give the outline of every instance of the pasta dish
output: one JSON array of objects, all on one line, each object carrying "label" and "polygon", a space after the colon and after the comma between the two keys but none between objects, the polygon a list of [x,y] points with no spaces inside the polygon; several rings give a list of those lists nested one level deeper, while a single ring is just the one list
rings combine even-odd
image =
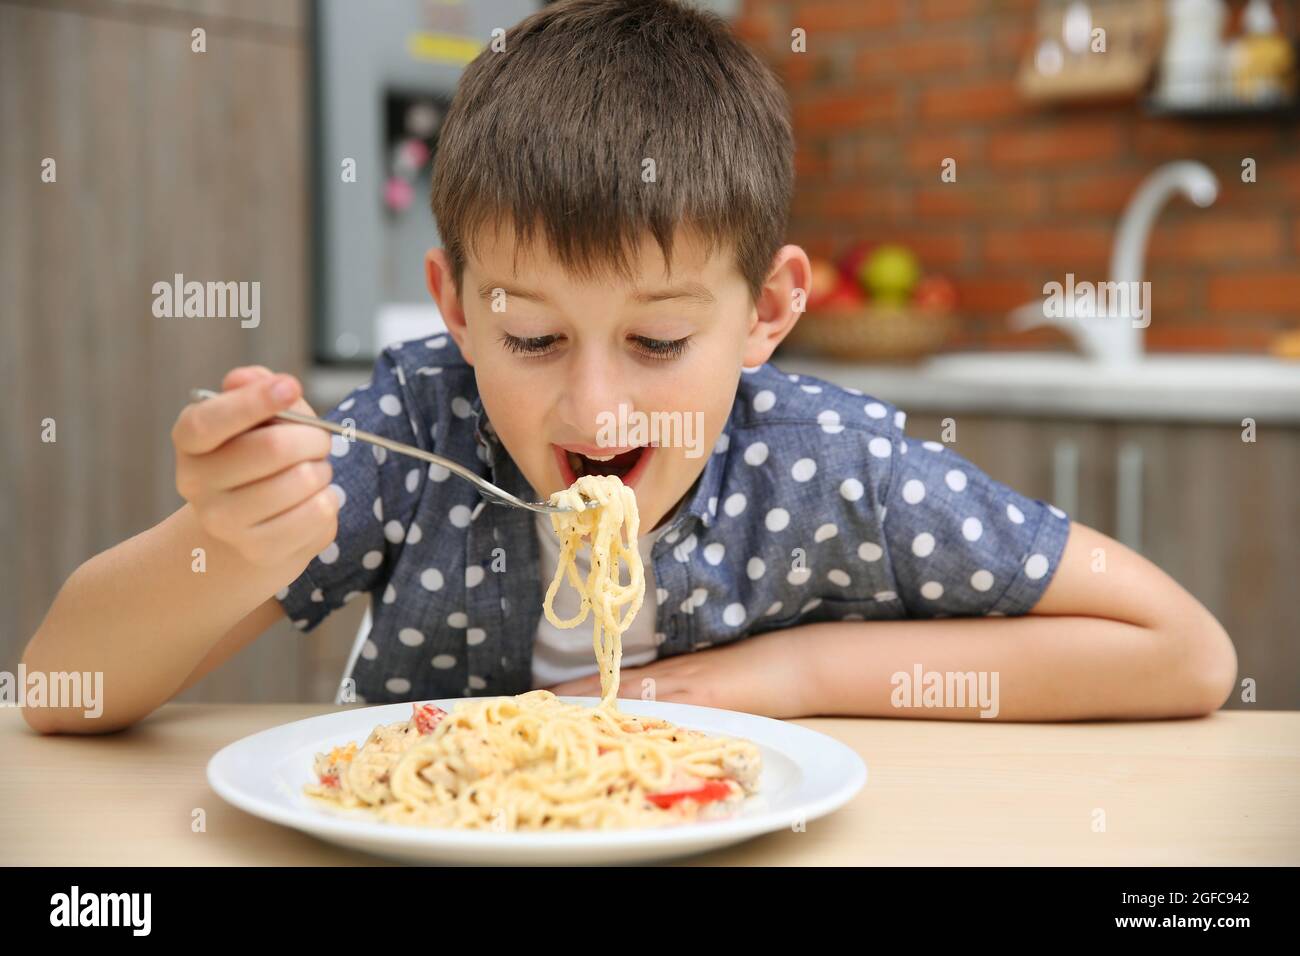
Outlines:
[{"label": "pasta dish", "polygon": [[[707,735],[660,719],[623,714],[617,707],[622,636],[641,606],[645,591],[644,571],[637,547],[638,515],[635,494],[615,475],[581,475],[570,488],[551,496],[551,503],[581,509],[551,514],[553,528],[561,542],[561,558],[542,605],[548,620],[559,627],[575,627],[591,617],[602,698],[595,707],[566,703],[544,688],[515,696],[461,701],[449,713],[431,704],[414,704],[410,719],[376,727],[360,747],[354,742],[315,756],[316,782],[305,787],[307,795],[340,808],[366,811],[384,821],[425,827],[511,831],[607,829],[662,826],[727,816],[757,787],[761,761],[757,746],[748,741]],[[551,604],[565,579],[580,594],[580,610],[568,620],[557,618]],[[590,571],[584,581],[574,559],[583,545],[590,547]]]}]

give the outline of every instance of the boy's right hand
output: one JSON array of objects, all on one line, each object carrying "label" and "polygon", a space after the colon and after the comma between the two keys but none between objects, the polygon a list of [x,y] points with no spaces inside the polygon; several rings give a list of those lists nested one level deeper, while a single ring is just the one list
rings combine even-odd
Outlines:
[{"label": "boy's right hand", "polygon": [[222,395],[188,405],[180,414],[171,433],[176,452],[176,487],[208,533],[231,546],[255,566],[272,567],[300,557],[304,564],[335,540],[340,501],[330,487],[333,469],[328,460],[332,435],[322,429],[270,419],[279,411],[290,410],[314,416],[295,377],[256,366],[233,369],[222,382]]}]

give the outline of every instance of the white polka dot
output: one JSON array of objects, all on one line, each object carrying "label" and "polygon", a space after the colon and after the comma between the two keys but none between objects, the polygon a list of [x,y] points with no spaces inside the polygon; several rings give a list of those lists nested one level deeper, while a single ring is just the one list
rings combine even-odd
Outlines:
[{"label": "white polka dot", "polygon": [[424,634],[418,630],[413,628],[404,628],[399,631],[398,636],[400,642],[407,646],[414,647],[418,646],[424,642],[425,638]]},{"label": "white polka dot", "polygon": [[675,547],[673,553],[675,558],[681,562],[686,562],[698,544],[698,540],[695,534],[691,534]]},{"label": "white polka dot", "polygon": [[449,520],[453,526],[463,528],[469,525],[471,518],[471,509],[464,505],[456,505],[449,510]]},{"label": "white polka dot", "polygon": [[708,597],[708,593],[706,589],[702,588],[695,588],[688,601],[695,607],[702,606],[706,601]]},{"label": "white polka dot", "polygon": [[723,620],[725,624],[731,627],[738,627],[744,622],[745,616],[745,610],[743,605],[738,603],[732,603],[725,608],[723,614]]},{"label": "white polka dot", "polygon": [[390,542],[395,544],[403,541],[405,537],[405,530],[397,520],[387,521],[384,527],[384,534],[386,539]]},{"label": "white polka dot", "polygon": [[764,616],[773,616],[778,613],[779,613],[783,606],[782,602],[776,600],[766,611]]},{"label": "white polka dot", "polygon": [[456,658],[448,654],[442,654],[435,656],[432,660],[433,668],[445,670],[455,667],[456,663]]},{"label": "white polka dot", "polygon": [[710,514],[716,514],[717,508],[717,500],[716,496],[711,496],[708,501],[708,510]]},{"label": "white polka dot", "polygon": [[1006,510],[1007,515],[1010,520],[1017,524],[1023,523],[1025,519],[1022,511],[1015,504],[1008,504]]},{"label": "white polka dot", "polygon": [[858,556],[864,561],[873,562],[879,560],[883,554],[883,550],[880,545],[872,542],[864,542],[859,545],[857,552]]},{"label": "white polka dot", "polygon": [[985,569],[979,569],[971,576],[970,583],[975,590],[982,592],[987,592],[993,585],[994,581],[994,577],[991,572]]},{"label": "white polka dot", "polygon": [[468,678],[468,684],[471,689],[480,690],[485,689],[487,685],[485,679],[477,675],[470,675]]},{"label": "white polka dot", "polygon": [[1042,578],[1049,569],[1049,563],[1047,557],[1040,553],[1035,553],[1029,557],[1025,564],[1025,573],[1028,578],[1035,580]]},{"label": "white polka dot", "polygon": [[800,389],[809,394],[820,394],[822,390],[820,386],[806,384],[800,385]]},{"label": "white polka dot", "polygon": [[916,504],[920,502],[924,499],[926,492],[923,482],[917,479],[911,479],[904,483],[902,494],[904,501],[910,504]]},{"label": "white polka dot", "polygon": [[1049,504],[1048,508],[1051,513],[1057,517],[1063,519],[1068,518],[1065,512],[1057,507]]},{"label": "white polka dot", "polygon": [[393,585],[390,583],[386,588],[381,602],[386,605],[390,605],[394,603],[396,599],[396,591]]},{"label": "white polka dot", "polygon": [[930,451],[938,453],[944,451],[944,446],[940,443],[933,441],[922,441],[922,447]]},{"label": "white polka dot", "polygon": [[923,597],[930,600],[936,600],[941,597],[944,591],[942,584],[936,581],[928,581],[922,585],[920,592]]},{"label": "white polka dot", "polygon": [[766,569],[765,563],[759,557],[753,557],[747,562],[746,569],[747,576],[752,580],[757,580],[762,577]]},{"label": "white polka dot", "polygon": [[310,601],[318,603],[323,602],[323,591],[319,588],[313,590],[310,595]]},{"label": "white polka dot", "polygon": [[377,521],[383,523],[383,505],[382,498],[376,497],[372,507],[372,511]]},{"label": "white polka dot", "polygon": [[977,518],[972,516],[965,519],[962,525],[962,534],[965,539],[972,542],[978,540],[982,535],[982,522]]},{"label": "white polka dot", "polygon": [[818,527],[814,534],[814,542],[819,543],[833,538],[838,534],[838,530],[835,524],[831,523],[827,523]]},{"label": "white polka dot", "polygon": [[765,525],[769,531],[778,532],[784,529],[789,525],[790,517],[789,512],[781,508],[774,508],[769,511],[765,518]]},{"label": "white polka dot", "polygon": [[419,526],[413,523],[407,530],[405,541],[409,544],[416,544],[422,539],[422,532]]},{"label": "white polka dot", "polygon": [[468,623],[468,616],[463,612],[454,612],[448,615],[447,620],[448,625],[454,628],[465,628]]},{"label": "white polka dot", "polygon": [[332,564],[337,561],[340,551],[337,542],[331,542],[317,557],[320,562],[324,564]]},{"label": "white polka dot", "polygon": [[401,413],[402,407],[400,400],[396,396],[387,394],[380,397],[378,402],[378,406],[383,413],[389,416],[395,416]]},{"label": "white polka dot", "polygon": [[843,430],[843,426],[838,412],[831,410],[826,410],[819,413],[817,419],[824,432],[828,434],[837,434]]},{"label": "white polka dot", "polygon": [[411,685],[409,680],[405,678],[396,677],[388,679],[385,683],[385,688],[390,692],[396,694],[404,694],[410,691]]},{"label": "white polka dot", "polygon": [[895,592],[886,590],[887,591],[881,591],[874,594],[874,599],[879,602],[896,600],[897,596]]},{"label": "white polka dot", "polygon": [[906,417],[906,413],[901,410],[896,410],[894,417],[895,426],[900,430],[905,427]]},{"label": "white polka dot", "polygon": [[427,590],[432,591],[438,591],[444,586],[444,579],[442,574],[437,568],[428,568],[421,573],[420,580],[421,585]]},{"label": "white polka dot", "polygon": [[419,468],[415,469],[410,469],[407,474],[405,480],[405,487],[408,493],[413,493],[417,488],[419,480]]},{"label": "white polka dot", "polygon": [[923,532],[914,537],[911,548],[914,554],[919,557],[927,557],[933,552],[935,545],[935,538],[931,533]]},{"label": "white polka dot", "polygon": [[828,572],[827,577],[832,583],[842,587],[847,587],[850,583],[850,577],[846,572],[840,569],[834,569]]},{"label": "white polka dot", "polygon": [[435,337],[425,342],[426,347],[433,349],[439,349],[445,347],[448,340],[447,336],[435,336]]},{"label": "white polka dot", "polygon": [[740,493],[735,493],[727,497],[724,502],[723,507],[724,513],[730,517],[735,517],[744,511],[747,503],[746,495]]},{"label": "white polka dot", "polygon": [[819,606],[823,603],[821,598],[815,598],[802,605],[804,606],[800,609],[800,613],[806,613]]},{"label": "white polka dot", "polygon": [[677,529],[674,529],[664,534],[664,539],[667,543],[672,544],[679,540],[680,534]]},{"label": "white polka dot", "polygon": [[712,542],[703,549],[703,555],[706,561],[710,564],[716,566],[720,564],[725,554],[725,548],[723,544],[718,542]]},{"label": "white polka dot", "polygon": [[376,644],[371,639],[366,639],[363,644],[360,655],[363,659],[372,661],[376,659],[378,655],[378,649]]},{"label": "white polka dot", "polygon": [[338,406],[338,410],[343,411],[349,411],[355,404],[355,397],[349,397]]},{"label": "white polka dot", "polygon": [[767,459],[769,452],[768,446],[762,442],[755,442],[747,447],[744,453],[744,461],[751,466],[758,466],[763,464]]},{"label": "white polka dot", "polygon": [[877,402],[871,402],[864,405],[864,411],[868,417],[875,419],[883,419],[887,413],[885,406]]},{"label": "white polka dot", "polygon": [[335,494],[340,509],[345,505],[347,498],[346,493],[342,487],[336,484],[330,484],[329,489]]},{"label": "white polka dot", "polygon": [[476,646],[483,643],[486,638],[486,630],[479,628],[469,628],[466,634],[466,643],[471,646]]},{"label": "white polka dot", "polygon": [[811,570],[805,567],[798,567],[792,569],[787,575],[787,582],[794,586],[801,586],[807,582],[811,576]]},{"label": "white polka dot", "polygon": [[954,469],[948,471],[945,475],[945,482],[950,489],[955,492],[961,492],[967,487],[967,477],[965,473],[958,470]]},{"label": "white polka dot", "polygon": [[871,439],[868,444],[868,451],[874,457],[883,459],[889,458],[892,452],[892,447],[890,441],[886,438],[877,436]]},{"label": "white polka dot", "polygon": [[817,467],[815,461],[810,458],[800,458],[792,467],[791,474],[795,481],[804,482],[809,480],[814,476]]},{"label": "white polka dot", "polygon": [[430,464],[428,471],[430,479],[437,482],[441,482],[447,479],[451,473],[449,469],[441,465],[435,464]]},{"label": "white polka dot", "polygon": [[730,442],[730,436],[725,432],[721,432],[715,444],[713,451],[714,454],[723,454],[728,450]]},{"label": "white polka dot", "polygon": [[286,587],[281,589],[275,593],[275,597],[279,600],[283,601],[288,596],[290,588]]},{"label": "white polka dot", "polygon": [[334,457],[345,457],[349,452],[351,443],[347,439],[340,435],[335,434],[331,436],[330,444],[331,442],[330,454]]},{"label": "white polka dot", "polygon": [[661,587],[656,587],[656,598],[658,604],[663,604],[668,596],[668,591]]},{"label": "white polka dot", "polygon": [[380,566],[383,560],[383,553],[377,550],[371,550],[364,555],[361,562],[363,567],[368,570],[372,570]]},{"label": "white polka dot", "polygon": [[840,493],[843,498],[849,501],[857,501],[863,496],[864,490],[863,484],[857,479],[851,478],[843,481],[839,488]]},{"label": "white polka dot", "polygon": [[769,410],[774,407],[776,399],[774,393],[770,390],[764,389],[756,394],[753,400],[753,406],[754,410],[761,413]]},{"label": "white polka dot", "polygon": [[384,447],[376,445],[370,445],[371,452],[377,464],[382,465],[385,463],[387,456],[387,451]]},{"label": "white polka dot", "polygon": [[465,582],[467,587],[471,588],[476,586],[484,580],[485,573],[483,568],[479,565],[475,564],[471,564],[466,567],[465,574]]},{"label": "white polka dot", "polygon": [[472,413],[472,407],[469,401],[461,396],[456,396],[451,403],[451,411],[456,417],[464,419],[470,417]]}]

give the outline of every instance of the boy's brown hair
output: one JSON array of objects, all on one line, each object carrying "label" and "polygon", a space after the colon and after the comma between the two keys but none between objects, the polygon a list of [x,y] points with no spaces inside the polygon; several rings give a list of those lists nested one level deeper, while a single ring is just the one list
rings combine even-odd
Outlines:
[{"label": "boy's brown hair", "polygon": [[[573,274],[592,278],[610,273],[631,280],[630,255],[648,229],[670,263],[673,237],[679,225],[697,231],[710,250],[734,248],[737,266],[755,300],[785,235],[793,178],[793,146],[787,97],[771,71],[731,33],[723,19],[672,0],[562,0],[524,19],[505,34],[503,52],[486,49],[466,68],[442,128],[433,169],[431,205],[459,292],[467,256],[481,227],[512,225],[517,233],[516,257],[540,227],[553,255]],[[643,161],[655,160],[655,181],[643,182]]]}]

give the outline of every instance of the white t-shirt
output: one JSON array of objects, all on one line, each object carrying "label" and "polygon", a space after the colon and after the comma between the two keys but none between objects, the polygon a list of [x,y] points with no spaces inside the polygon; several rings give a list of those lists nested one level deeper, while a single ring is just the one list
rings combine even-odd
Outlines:
[{"label": "white t-shirt", "polygon": [[[565,629],[555,627],[543,613],[538,627],[532,663],[532,685],[534,689],[595,674],[597,669],[593,645],[591,617],[576,627]],[[647,664],[658,657],[654,631],[656,602],[651,549],[666,525],[655,531],[638,537],[638,548],[644,568],[645,601],[622,638],[622,667],[633,667]],[[537,514],[537,532],[539,536],[543,595],[553,579],[559,562],[560,543],[546,514]],[[576,614],[581,602],[577,593],[566,580],[558,589],[553,608],[559,618],[569,618]],[[581,548],[576,557],[577,573],[585,579],[590,569],[589,548]]]}]

